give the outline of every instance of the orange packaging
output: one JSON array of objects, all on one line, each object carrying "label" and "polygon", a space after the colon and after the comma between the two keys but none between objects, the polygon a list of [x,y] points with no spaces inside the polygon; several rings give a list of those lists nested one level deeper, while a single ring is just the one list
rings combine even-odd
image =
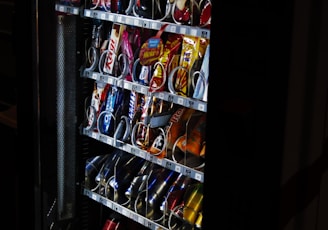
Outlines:
[{"label": "orange packaging", "polygon": [[177,146],[181,151],[186,152],[192,153],[194,155],[199,156],[204,153],[202,151],[203,147],[203,143],[205,139],[206,114],[203,114],[197,121],[196,125],[192,128],[191,133],[186,133],[181,137],[177,143]]},{"label": "orange packaging", "polygon": [[178,52],[181,45],[181,41],[182,39],[181,35],[175,34],[169,34],[162,54],[158,61],[160,64],[156,65],[152,78],[150,82],[150,92],[152,92],[156,91],[156,92],[165,90],[165,85],[168,66],[168,65],[171,61],[172,57]]},{"label": "orange packaging", "polygon": [[197,37],[192,36],[184,35],[182,45],[182,49],[180,59],[180,66],[185,68],[187,71],[180,69],[177,71],[176,78],[174,86],[175,90],[179,95],[188,96],[188,91],[192,82],[189,79],[189,72],[194,63],[198,58],[203,56],[205,52],[206,47],[208,43],[208,39]]},{"label": "orange packaging", "polygon": [[183,107],[181,107],[173,114],[170,120],[168,129],[167,134],[167,148],[171,150],[173,146],[178,137],[179,137],[185,133],[186,129],[186,124],[187,122],[195,111],[194,109]]}]

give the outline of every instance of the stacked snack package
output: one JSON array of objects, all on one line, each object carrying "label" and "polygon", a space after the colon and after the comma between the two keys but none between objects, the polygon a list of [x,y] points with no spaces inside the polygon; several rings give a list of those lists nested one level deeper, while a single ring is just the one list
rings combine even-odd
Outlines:
[{"label": "stacked snack package", "polygon": [[[206,48],[210,40],[204,38],[196,37],[185,35],[183,38],[182,48],[181,53],[179,65],[176,69],[176,71],[172,70],[170,74],[169,87],[170,92],[176,94],[186,96],[191,96],[192,86],[192,80],[189,73],[195,62],[202,58],[204,56]],[[175,77],[175,80],[171,79]]]},{"label": "stacked snack package", "polygon": [[109,89],[109,85],[105,83],[99,81],[95,81],[94,86],[93,92],[92,93],[90,106],[88,108],[86,113],[87,119],[87,124],[86,128],[87,130],[91,130],[96,129],[97,125],[97,120],[100,110],[101,106],[105,100],[107,93]]},{"label": "stacked snack package", "polygon": [[113,23],[112,28],[110,35],[108,47],[106,55],[105,62],[103,68],[103,72],[111,75],[115,75],[117,70],[115,65],[120,47],[121,40],[123,32],[126,28],[126,26],[121,24],[115,23]]},{"label": "stacked snack package", "polygon": [[167,76],[169,69],[167,68],[173,68],[172,63],[173,65],[172,59],[180,50],[182,40],[182,36],[178,34],[168,34],[168,37],[165,44],[162,55],[159,58],[152,77],[150,84],[150,92],[155,92],[162,91],[165,89],[165,85]]},{"label": "stacked snack package", "polygon": [[210,47],[210,43],[206,48],[205,54],[203,59],[202,62],[201,68],[198,72],[197,70],[198,75],[197,82],[195,86],[193,94],[193,98],[198,99],[205,101],[207,101],[208,91],[208,87],[209,67],[209,63]]}]

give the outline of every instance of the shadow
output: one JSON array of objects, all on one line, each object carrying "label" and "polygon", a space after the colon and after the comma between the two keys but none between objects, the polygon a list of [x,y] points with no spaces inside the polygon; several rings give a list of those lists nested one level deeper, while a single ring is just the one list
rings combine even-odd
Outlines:
[{"label": "shadow", "polygon": [[327,171],[328,167],[328,139],[326,139],[323,144],[323,149],[322,153],[315,162],[308,167],[301,170],[297,173],[281,188],[280,195],[280,220],[279,229],[283,229],[288,223],[295,215],[303,210],[317,197],[320,192],[320,187],[321,181],[323,174]]}]

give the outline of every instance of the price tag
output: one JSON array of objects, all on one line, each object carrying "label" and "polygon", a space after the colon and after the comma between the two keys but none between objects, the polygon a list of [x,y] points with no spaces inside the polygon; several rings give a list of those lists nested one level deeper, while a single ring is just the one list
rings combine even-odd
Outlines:
[{"label": "price tag", "polygon": [[149,22],[147,21],[143,21],[142,23],[142,27],[147,28],[151,28],[149,26]]},{"label": "price tag", "polygon": [[177,104],[184,105],[185,100],[182,98],[177,98]]},{"label": "price tag", "polygon": [[100,81],[106,82],[106,76],[104,75],[100,75],[99,78]]},{"label": "price tag", "polygon": [[138,154],[138,149],[134,148],[131,148],[131,149],[130,153],[134,154],[135,156],[137,152]]},{"label": "price tag", "polygon": [[176,33],[177,29],[177,27],[176,26],[172,26],[172,25],[169,27],[169,31],[172,33]]},{"label": "price tag", "polygon": [[59,10],[60,12],[64,12],[65,8],[63,6],[59,6]]},{"label": "price tag", "polygon": [[149,221],[148,220],[147,225],[149,229],[153,229],[153,224]]},{"label": "price tag", "polygon": [[97,200],[97,197],[98,195],[94,193],[92,193],[91,197],[93,200]]},{"label": "price tag", "polygon": [[130,217],[131,213],[129,210],[125,209],[123,209],[122,212],[123,215],[127,217]]},{"label": "price tag", "polygon": [[112,138],[107,137],[107,139],[106,143],[110,145],[113,145],[113,141]]},{"label": "price tag", "polygon": [[137,222],[138,222],[138,215],[132,212],[131,211],[130,217],[131,219]]},{"label": "price tag", "polygon": [[100,18],[101,20],[105,20],[106,18],[106,14],[105,13],[101,13]]},{"label": "price tag", "polygon": [[145,225],[145,223],[143,222],[145,222],[144,218],[143,218],[140,216],[138,216],[138,218],[137,222],[143,225]]},{"label": "price tag", "polygon": [[202,31],[201,32],[201,37],[206,38],[210,38],[209,31],[205,30],[204,30]]},{"label": "price tag", "polygon": [[200,103],[199,102],[197,109],[198,107],[198,110],[206,112],[205,105],[206,104]]},{"label": "price tag", "polygon": [[190,108],[194,108],[195,101],[191,100],[188,100],[188,103]]},{"label": "price tag", "polygon": [[114,79],[110,77],[108,77],[107,82],[112,85],[114,81]]},{"label": "price tag", "polygon": [[145,154],[147,154],[143,151],[139,151],[139,155],[141,158],[145,158]]},{"label": "price tag", "polygon": [[91,15],[91,11],[89,10],[85,10],[85,15],[86,17],[90,17]]},{"label": "price tag", "polygon": [[114,15],[110,14],[109,13],[108,18],[110,21],[114,21]]},{"label": "price tag", "polygon": [[127,145],[123,145],[123,149],[125,152],[129,152],[130,154],[131,150],[131,146],[126,144]]},{"label": "price tag", "polygon": [[171,162],[167,161],[166,160],[165,167],[168,169],[172,169],[172,165],[173,166]]},{"label": "price tag", "polygon": [[132,89],[130,88],[131,84],[130,86],[129,82],[124,82],[124,88],[127,89]]},{"label": "price tag", "polygon": [[185,27],[181,27],[180,30],[181,35],[182,34],[186,34],[187,31]]},{"label": "price tag", "polygon": [[98,17],[98,13],[95,11],[94,10],[92,16],[93,14],[93,18],[97,18]]},{"label": "price tag", "polygon": [[94,72],[91,77],[92,79],[97,80],[98,74]]},{"label": "price tag", "polygon": [[197,36],[197,30],[195,29],[190,29],[190,35],[193,36]]},{"label": "price tag", "polygon": [[170,94],[171,95],[168,95],[167,101],[169,102],[173,102],[174,100],[174,96]]},{"label": "price tag", "polygon": [[101,197],[100,196],[99,201],[100,203],[104,205],[107,205],[107,202],[105,198]]},{"label": "price tag", "polygon": [[156,162],[158,165],[162,165],[163,160],[157,157],[156,158]]},{"label": "price tag", "polygon": [[98,134],[98,140],[102,142],[106,142],[106,136],[102,134]]},{"label": "price tag", "polygon": [[195,179],[202,182],[203,180],[203,178],[201,174],[199,173],[195,173]]},{"label": "price tag", "polygon": [[127,24],[131,25],[132,23],[132,19],[127,17],[126,18],[126,22],[125,20],[126,24]]},{"label": "price tag", "polygon": [[159,93],[158,96],[159,99],[164,99],[164,95],[165,97],[164,93]]},{"label": "price tag", "polygon": [[181,173],[181,166],[177,165],[175,165],[175,171],[179,173]]},{"label": "price tag", "polygon": [[191,170],[188,168],[186,168],[185,171],[185,175],[189,177],[191,177]]},{"label": "price tag", "polygon": [[122,20],[122,16],[118,16],[117,18],[117,22],[122,23],[123,21]]},{"label": "price tag", "polygon": [[112,207],[113,205],[111,201],[107,200],[106,201],[106,206],[112,209]]},{"label": "price tag", "polygon": [[140,91],[141,91],[142,94],[147,94],[148,90],[146,87],[141,87]]},{"label": "price tag", "polygon": [[113,203],[112,205],[112,209],[117,212],[118,212],[119,209],[117,205]]},{"label": "price tag", "polygon": [[84,195],[89,196],[87,197],[91,197],[91,192],[89,190],[85,189],[84,190]]},{"label": "price tag", "polygon": [[98,139],[98,134],[96,132],[92,132],[91,137],[95,139]]},{"label": "price tag", "polygon": [[140,26],[140,20],[136,19],[134,19],[134,23],[132,23],[136,26]]},{"label": "price tag", "polygon": [[152,29],[156,30],[160,28],[157,28],[157,24],[159,24],[154,22],[152,23],[151,24],[151,29]]},{"label": "price tag", "polygon": [[149,157],[147,157],[148,159],[146,160],[153,162],[154,156],[150,154],[146,155]]},{"label": "price tag", "polygon": [[138,85],[132,84],[131,86],[131,90],[134,91],[138,92]]}]

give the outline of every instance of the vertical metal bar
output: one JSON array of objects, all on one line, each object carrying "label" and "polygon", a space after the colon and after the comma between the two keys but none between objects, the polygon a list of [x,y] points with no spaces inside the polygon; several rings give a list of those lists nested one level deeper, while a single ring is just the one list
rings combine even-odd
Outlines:
[{"label": "vertical metal bar", "polygon": [[65,86],[64,82],[65,78],[63,68],[65,65],[65,53],[64,55],[65,47],[65,42],[63,34],[64,34],[64,27],[63,22],[65,15],[58,15],[57,38],[57,69],[56,67],[57,73],[57,107],[56,111],[57,115],[57,169],[58,171],[57,182],[58,188],[57,186],[58,208],[60,214],[64,208],[64,186],[63,188],[65,177],[65,156],[64,158],[65,151],[64,146],[65,148],[65,132],[64,123],[65,119],[64,115],[65,109],[65,92],[64,88]]}]

